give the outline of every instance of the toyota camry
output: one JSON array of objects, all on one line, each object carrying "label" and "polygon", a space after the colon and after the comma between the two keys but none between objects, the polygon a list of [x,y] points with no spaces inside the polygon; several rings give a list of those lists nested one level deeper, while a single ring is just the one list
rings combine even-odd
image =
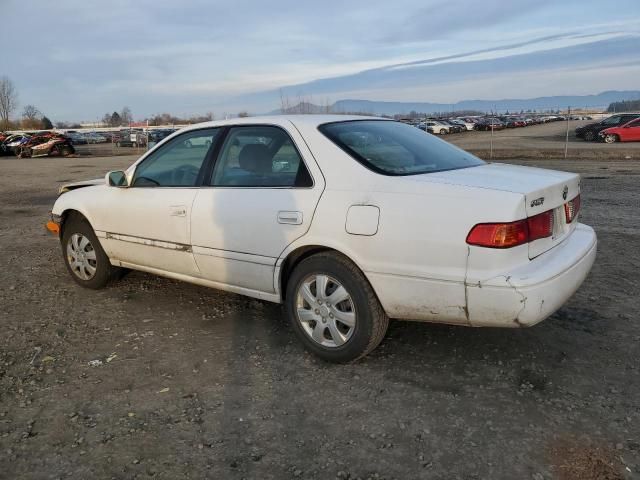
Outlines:
[{"label": "toyota camry", "polygon": [[63,258],[71,277],[82,287],[102,288],[129,268],[283,304],[293,329],[306,348],[328,361],[349,362],[368,354],[383,340],[390,318],[471,326],[529,327],[552,315],[577,290],[589,272],[596,256],[596,236],[592,228],[580,223],[580,179],[578,174],[486,162],[436,137],[397,121],[365,117],[305,115],[231,119],[194,125],[168,136],[125,171],[111,171],[103,178],[62,186],[46,227],[60,238]]}]

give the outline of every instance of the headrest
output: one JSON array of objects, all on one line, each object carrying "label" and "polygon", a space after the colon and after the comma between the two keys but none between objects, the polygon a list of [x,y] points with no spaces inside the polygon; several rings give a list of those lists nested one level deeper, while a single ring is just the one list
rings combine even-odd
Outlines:
[{"label": "headrest", "polygon": [[272,173],[272,156],[267,146],[263,144],[246,144],[241,150],[238,157],[239,165],[243,170],[262,175],[268,173]]}]

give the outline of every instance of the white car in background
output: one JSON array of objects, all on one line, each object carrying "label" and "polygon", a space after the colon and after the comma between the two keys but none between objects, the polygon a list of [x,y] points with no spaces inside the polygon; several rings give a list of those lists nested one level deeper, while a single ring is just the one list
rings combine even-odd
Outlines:
[{"label": "white car in background", "polygon": [[48,228],[59,235],[65,264],[73,280],[88,288],[104,288],[121,268],[134,269],[284,304],[294,330],[307,348],[324,359],[339,362],[352,361],[372,351],[384,337],[390,318],[475,326],[526,327],[540,322],[562,306],[586,278],[596,256],[596,235],[591,228],[578,222],[580,179],[576,174],[518,166],[486,163],[463,150],[402,123],[377,118],[303,115],[235,119],[194,125],[168,136],[125,171],[110,172],[102,179],[65,185],[54,206]]},{"label": "white car in background", "polygon": [[451,129],[450,125],[437,121],[433,120],[429,120],[425,122],[426,130],[430,133],[438,135],[444,135],[450,133],[450,129]]}]

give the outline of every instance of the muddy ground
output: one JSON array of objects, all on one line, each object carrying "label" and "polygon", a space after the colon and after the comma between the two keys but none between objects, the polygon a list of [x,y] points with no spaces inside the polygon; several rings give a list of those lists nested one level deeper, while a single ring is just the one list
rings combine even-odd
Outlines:
[{"label": "muddy ground", "polygon": [[599,236],[599,253],[591,275],[573,298],[547,321],[527,330],[475,329],[393,321],[383,345],[359,363],[343,366],[326,364],[303,351],[279,306],[135,272],[102,291],[80,289],[66,273],[57,241],[42,229],[60,183],[102,175],[107,170],[128,165],[132,157],[15,160],[0,157],[0,479],[96,478],[329,479],[607,479],[640,478],[640,328],[638,322],[640,282],[640,161],[620,155],[605,160],[533,160],[526,163],[584,173],[582,221],[594,226]]}]

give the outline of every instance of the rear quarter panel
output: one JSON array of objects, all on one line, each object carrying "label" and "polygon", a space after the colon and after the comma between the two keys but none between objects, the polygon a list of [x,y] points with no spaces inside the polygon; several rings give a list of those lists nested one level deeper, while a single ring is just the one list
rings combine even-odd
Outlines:
[{"label": "rear quarter panel", "polygon": [[[524,203],[521,195],[482,189],[422,182],[412,182],[399,177],[387,177],[370,172],[363,168],[359,175],[358,185],[366,185],[369,189],[349,190],[327,188],[321,198],[308,233],[288,247],[281,257],[286,258],[287,253],[304,245],[322,245],[339,251],[356,263],[371,283],[386,312],[390,317],[414,320],[467,324],[465,286],[469,252],[466,236],[475,224],[500,219],[515,219],[524,215]],[[349,208],[354,205],[374,205],[380,210],[378,229],[374,235],[355,235],[347,232],[346,221]],[[517,257],[527,258],[526,250]]]}]

